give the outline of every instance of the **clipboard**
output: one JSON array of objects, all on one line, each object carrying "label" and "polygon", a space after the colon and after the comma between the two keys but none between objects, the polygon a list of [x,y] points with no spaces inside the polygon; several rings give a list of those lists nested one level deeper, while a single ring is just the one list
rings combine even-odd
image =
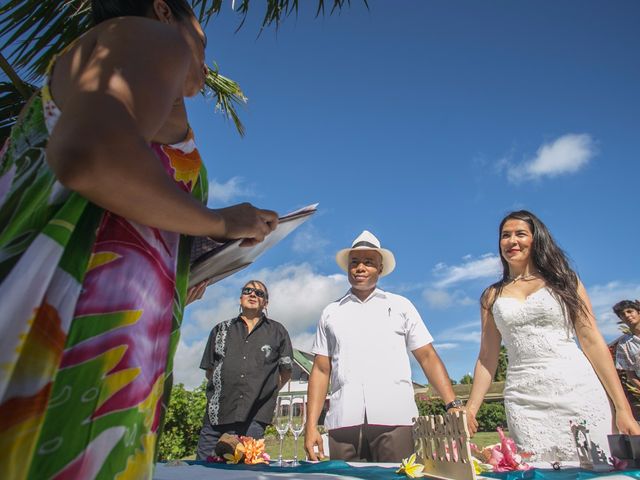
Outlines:
[{"label": "clipboard", "polygon": [[317,210],[317,203],[291,212],[279,218],[279,223],[275,230],[265,237],[264,241],[256,245],[247,247],[240,247],[241,239],[224,242],[218,242],[208,237],[196,237],[193,241],[191,253],[191,260],[190,275],[188,284],[189,288],[194,286],[203,281],[208,280],[210,284],[215,283],[245,268],[255,261],[260,255],[283,239],[298,227],[308,220]]}]

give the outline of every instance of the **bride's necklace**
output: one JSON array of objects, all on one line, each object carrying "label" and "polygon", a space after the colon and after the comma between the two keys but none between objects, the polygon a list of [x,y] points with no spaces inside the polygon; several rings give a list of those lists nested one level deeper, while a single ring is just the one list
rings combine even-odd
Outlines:
[{"label": "bride's necklace", "polygon": [[532,280],[538,278],[538,274],[536,273],[531,273],[527,274],[521,274],[514,276],[509,275],[508,277],[507,277],[510,283],[514,283],[518,281],[527,281]]}]

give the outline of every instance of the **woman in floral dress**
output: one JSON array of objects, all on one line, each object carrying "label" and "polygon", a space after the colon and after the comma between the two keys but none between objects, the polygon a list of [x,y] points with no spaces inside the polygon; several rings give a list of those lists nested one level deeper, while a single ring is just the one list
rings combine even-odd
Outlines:
[{"label": "woman in floral dress", "polygon": [[208,235],[218,239],[244,238],[246,243],[260,242],[277,224],[277,213],[244,204],[217,210],[206,209],[207,178],[187,121],[182,97],[196,95],[204,83],[204,34],[185,0],[93,1],[96,25],[56,58],[43,88],[29,102],[0,155],[0,477],[13,479],[84,478],[147,478],[151,477],[165,394],[170,390],[172,366],[184,304],[202,294],[203,285],[187,294],[189,235]]}]

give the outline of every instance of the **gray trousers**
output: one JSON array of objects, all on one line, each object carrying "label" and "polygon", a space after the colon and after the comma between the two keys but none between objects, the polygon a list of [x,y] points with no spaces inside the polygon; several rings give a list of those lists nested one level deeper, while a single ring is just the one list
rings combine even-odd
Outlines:
[{"label": "gray trousers", "polygon": [[214,451],[219,439],[224,433],[240,435],[252,437],[255,439],[260,439],[264,437],[264,432],[267,424],[259,421],[251,420],[244,422],[240,422],[217,425],[211,425],[208,414],[205,412],[203,423],[198,442],[196,460],[202,461],[206,461],[208,456],[215,456]]},{"label": "gray trousers", "polygon": [[329,455],[332,460],[339,460],[361,462],[388,462],[399,463],[404,458],[408,458],[414,451],[411,426],[395,426],[375,425],[365,424],[329,430]]}]

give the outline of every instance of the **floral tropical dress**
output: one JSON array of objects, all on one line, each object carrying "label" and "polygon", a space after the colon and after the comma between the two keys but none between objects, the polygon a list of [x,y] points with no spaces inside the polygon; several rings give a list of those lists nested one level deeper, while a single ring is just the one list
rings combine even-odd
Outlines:
[{"label": "floral tropical dress", "polygon": [[[170,388],[173,356],[177,345],[186,294],[190,238],[141,225],[104,210],[59,184],[45,160],[45,146],[60,113],[46,85],[32,102],[0,152],[0,477],[4,479],[138,479],[151,477],[164,403]],[[206,174],[191,134],[183,143],[169,146],[154,144],[150,146],[178,187],[206,202]]]}]

